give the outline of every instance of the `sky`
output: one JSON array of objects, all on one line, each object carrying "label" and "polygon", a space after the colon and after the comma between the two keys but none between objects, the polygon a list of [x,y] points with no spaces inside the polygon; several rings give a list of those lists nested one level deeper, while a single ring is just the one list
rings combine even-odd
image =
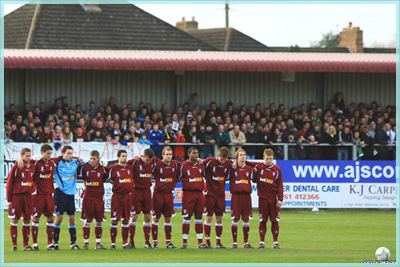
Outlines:
[{"label": "sky", "polygon": [[[269,46],[285,46],[298,45],[302,47],[307,47],[322,38],[322,34],[329,32],[338,33],[350,23],[363,29],[364,47],[387,46],[393,46],[396,38],[396,5],[387,3],[379,4],[366,3],[358,4],[266,4],[258,3],[243,4],[231,3],[229,16],[230,26]],[[174,26],[183,17],[190,21],[194,17],[199,24],[199,28],[216,28],[225,26],[225,12],[223,3],[181,4],[142,4],[143,0],[136,5]],[[20,4],[4,4],[4,11],[5,15],[20,7]]]}]

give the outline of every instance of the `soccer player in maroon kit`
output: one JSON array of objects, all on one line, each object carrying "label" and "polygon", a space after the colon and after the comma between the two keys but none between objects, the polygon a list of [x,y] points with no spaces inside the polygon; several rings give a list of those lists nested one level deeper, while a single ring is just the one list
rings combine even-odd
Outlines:
[{"label": "soccer player in maroon kit", "polygon": [[269,217],[271,223],[271,230],[273,237],[273,248],[280,248],[278,241],[279,230],[279,226],[277,218],[277,208],[282,207],[283,195],[283,184],[282,173],[279,167],[273,163],[273,158],[274,154],[272,149],[265,149],[263,154],[264,156],[264,163],[257,164],[254,169],[254,180],[257,184],[257,190],[259,198],[259,212],[260,218],[259,229],[260,239],[259,248],[265,248],[265,243],[266,225]]},{"label": "soccer player in maroon kit", "polygon": [[134,213],[131,219],[130,226],[130,243],[132,247],[135,247],[134,240],[136,225],[137,218],[140,213],[144,213],[143,228],[145,243],[145,248],[152,248],[150,241],[151,219],[152,202],[151,191],[154,164],[152,160],[154,156],[154,153],[152,149],[145,149],[143,155],[139,158],[134,158],[128,161],[126,165],[132,166],[133,170],[133,177],[135,186],[134,193]]},{"label": "soccer player in maroon kit", "polygon": [[8,174],[6,188],[6,192],[8,204],[8,210],[10,221],[10,232],[13,246],[12,251],[17,251],[17,228],[19,220],[22,216],[23,220],[22,232],[24,251],[29,251],[33,249],[29,246],[30,226],[30,221],[33,209],[33,201],[32,197],[33,189],[33,178],[35,171],[34,163],[31,159],[31,150],[27,148],[22,148],[20,155],[23,162],[23,166],[21,169],[15,163]]},{"label": "soccer player in maroon kit", "polygon": [[216,249],[225,248],[221,242],[221,238],[223,227],[223,215],[225,211],[225,184],[231,168],[231,162],[228,158],[229,153],[229,149],[225,147],[221,147],[218,151],[218,158],[208,158],[203,161],[203,165],[205,166],[205,173],[207,189],[207,193],[205,197],[205,208],[207,214],[206,221],[204,224],[204,230],[207,247],[211,247],[210,237],[212,217],[215,213],[216,219],[215,229],[216,233]]},{"label": "soccer player in maroon kit", "polygon": [[37,238],[38,238],[39,222],[42,213],[47,219],[46,227],[47,237],[47,250],[54,250],[53,240],[54,238],[54,217],[55,207],[53,198],[54,186],[53,174],[56,166],[54,160],[51,158],[53,149],[50,145],[46,144],[41,146],[41,159],[35,162],[35,174],[33,178],[36,189],[36,193],[33,198],[34,202],[33,209],[31,233],[32,233],[33,245],[33,250],[39,250]]},{"label": "soccer player in maroon kit", "polygon": [[183,218],[182,233],[183,242],[182,249],[187,249],[187,242],[189,235],[191,217],[194,215],[195,219],[195,230],[197,235],[198,247],[200,249],[208,248],[203,242],[203,230],[202,217],[204,210],[205,199],[203,191],[205,190],[204,166],[199,161],[199,153],[196,147],[190,147],[188,150],[189,160],[181,163],[180,174],[180,179],[182,182],[182,189],[183,193],[182,202],[182,214]]},{"label": "soccer player in maroon kit", "polygon": [[106,168],[100,165],[100,156],[98,151],[94,150],[90,152],[90,158],[89,162],[79,167],[78,174],[78,178],[83,179],[85,188],[83,195],[82,212],[82,220],[84,221],[83,230],[83,236],[84,242],[83,249],[88,249],[89,247],[90,225],[94,218],[96,222],[95,227],[96,249],[104,249],[104,247],[101,243],[102,233],[102,222],[104,218],[104,202],[103,198],[105,193],[104,186],[104,182],[106,178]]},{"label": "soccer player in maroon kit", "polygon": [[132,166],[127,165],[127,152],[124,150],[117,151],[118,163],[111,165],[107,168],[107,181],[110,181],[113,185],[112,189],[113,193],[111,200],[111,226],[110,230],[111,238],[111,249],[116,249],[116,245],[115,245],[117,233],[117,227],[118,223],[122,218],[122,231],[123,249],[130,249],[132,244],[128,243],[129,223],[130,216],[133,211],[132,201],[134,192],[133,170]]},{"label": "soccer player in maroon kit", "polygon": [[230,190],[232,195],[231,202],[232,224],[231,228],[233,240],[233,244],[232,248],[238,248],[237,238],[237,234],[238,222],[241,218],[243,222],[243,228],[244,248],[253,248],[248,242],[249,232],[250,229],[249,220],[252,214],[251,196],[252,190],[251,181],[253,178],[253,168],[246,164],[246,153],[244,149],[238,149],[236,153],[237,159],[237,165],[235,169],[231,169],[229,176],[230,186]]},{"label": "soccer player in maroon kit", "polygon": [[174,213],[173,202],[174,198],[172,192],[175,188],[177,180],[178,180],[180,165],[176,160],[172,160],[172,149],[169,147],[164,147],[162,151],[162,161],[154,157],[156,164],[153,171],[155,182],[153,197],[153,217],[152,230],[153,248],[158,248],[158,223],[161,216],[164,216],[165,243],[167,249],[176,248],[171,241],[171,233],[172,231],[171,218]]}]

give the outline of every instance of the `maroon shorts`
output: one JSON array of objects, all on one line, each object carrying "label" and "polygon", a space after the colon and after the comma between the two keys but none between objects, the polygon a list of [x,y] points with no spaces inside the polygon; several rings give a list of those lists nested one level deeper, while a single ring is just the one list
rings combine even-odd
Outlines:
[{"label": "maroon shorts", "polygon": [[207,214],[207,216],[213,216],[214,213],[217,216],[221,216],[224,214],[225,210],[225,195],[224,197],[220,197],[207,195],[205,197],[205,210]]},{"label": "maroon shorts", "polygon": [[132,193],[120,194],[115,194],[115,192],[112,196],[111,201],[111,220],[113,221],[117,221],[121,220],[128,221],[130,218],[132,210]]},{"label": "maroon shorts", "polygon": [[33,213],[32,217],[35,217],[40,218],[42,214],[46,217],[51,217],[55,216],[55,207],[53,198],[52,193],[47,193],[49,194],[37,194],[33,196],[33,203],[34,201],[33,208]]},{"label": "maroon shorts", "polygon": [[231,209],[232,219],[236,221],[240,220],[241,219],[244,221],[248,221],[252,214],[252,210],[251,195],[249,194],[232,194],[231,203]]},{"label": "maroon shorts", "polygon": [[271,221],[272,222],[276,222],[277,214],[276,201],[274,202],[270,202],[266,200],[268,199],[259,198],[258,202],[259,204],[259,206],[258,211],[259,209],[260,222],[266,222],[268,221],[268,217]]},{"label": "maroon shorts", "polygon": [[146,189],[141,189],[135,188],[135,197],[134,195],[135,200],[134,204],[135,208],[134,207],[135,214],[139,214],[141,213],[146,214],[150,214],[150,213],[152,209],[152,203],[151,190],[150,188]]},{"label": "maroon shorts", "polygon": [[11,200],[11,204],[8,211],[9,214],[8,217],[14,219],[20,219],[21,217],[25,220],[30,220],[32,215],[33,209],[33,198],[31,194],[29,193],[26,193],[22,194],[17,194],[13,195]]},{"label": "maroon shorts", "polygon": [[174,213],[173,203],[174,199],[172,192],[159,192],[155,191],[153,194],[153,213],[156,218],[160,218],[162,214],[165,218],[170,218]]},{"label": "maroon shorts", "polygon": [[183,191],[182,204],[182,216],[185,217],[190,217],[194,214],[195,218],[202,218],[203,212],[204,214],[205,198],[203,192],[195,191]]},{"label": "maroon shorts", "polygon": [[102,222],[104,219],[104,203],[103,199],[99,199],[91,197],[84,196],[82,204],[82,210],[81,219],[89,223],[93,221],[94,218],[97,222]]}]

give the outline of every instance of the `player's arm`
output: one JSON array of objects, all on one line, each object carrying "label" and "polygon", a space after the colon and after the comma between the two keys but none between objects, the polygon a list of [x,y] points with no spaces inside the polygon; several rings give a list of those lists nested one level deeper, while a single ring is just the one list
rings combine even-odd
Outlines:
[{"label": "player's arm", "polygon": [[245,164],[248,165],[253,168],[257,166],[259,163],[257,162],[246,161]]},{"label": "player's arm", "polygon": [[112,176],[112,167],[105,167],[105,181],[108,182],[113,183]]},{"label": "player's arm", "polygon": [[84,180],[85,179],[85,175],[84,168],[85,165],[79,165],[77,169],[77,178],[81,180]]},{"label": "player's arm", "polygon": [[7,201],[11,203],[12,198],[13,194],[14,184],[14,180],[16,175],[17,169],[18,168],[16,164],[14,164],[9,173],[7,178],[6,189],[6,195]]},{"label": "player's arm", "polygon": [[282,173],[280,169],[279,168],[277,180],[278,186],[278,193],[277,195],[278,199],[277,203],[277,207],[281,207],[282,206],[283,198],[283,182]]}]

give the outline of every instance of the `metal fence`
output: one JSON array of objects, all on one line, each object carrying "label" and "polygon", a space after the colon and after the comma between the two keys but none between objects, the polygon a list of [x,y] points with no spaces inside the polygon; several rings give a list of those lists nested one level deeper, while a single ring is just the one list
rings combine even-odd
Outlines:
[{"label": "metal fence", "polygon": [[[239,147],[244,148],[247,152],[248,158],[255,159],[262,159],[262,153],[265,148],[271,148],[274,152],[276,159],[291,160],[358,160],[362,159],[377,160],[395,160],[396,146],[392,144],[386,145],[382,145],[366,146],[362,144],[343,144],[339,145],[321,144],[314,144],[280,143],[267,144],[263,143],[246,143],[239,145],[230,143],[228,148],[232,151]],[[217,157],[218,145],[213,145],[202,143],[170,143],[161,145],[161,147],[168,146],[175,148],[179,147],[184,149],[186,156],[187,149],[190,147],[195,147],[199,149],[201,159],[202,157],[209,156]],[[367,153],[371,154],[367,159],[366,156]],[[233,157],[234,153],[231,153],[231,157]]]}]

